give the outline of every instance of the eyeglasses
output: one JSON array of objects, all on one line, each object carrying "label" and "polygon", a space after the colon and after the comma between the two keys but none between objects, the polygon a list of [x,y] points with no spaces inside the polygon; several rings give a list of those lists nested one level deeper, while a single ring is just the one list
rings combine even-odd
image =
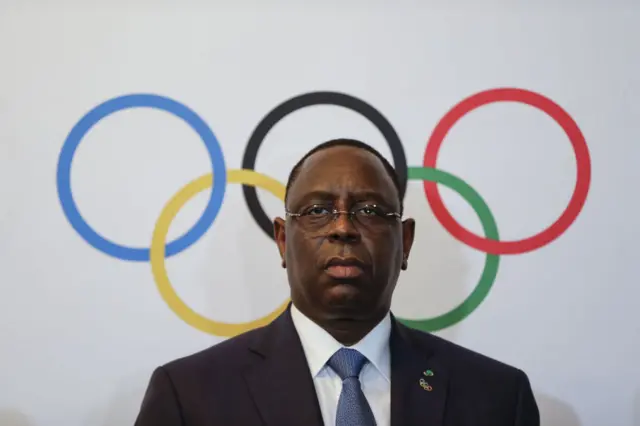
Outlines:
[{"label": "eyeglasses", "polygon": [[351,221],[373,230],[377,230],[388,225],[392,219],[398,220],[402,217],[400,213],[396,212],[389,212],[381,206],[373,204],[359,205],[354,207],[347,211],[342,211],[327,206],[315,204],[314,205],[304,208],[298,213],[293,213],[286,210],[286,215],[290,217],[296,218],[302,227],[311,230],[317,230],[322,229],[336,220],[341,214],[346,214]]}]

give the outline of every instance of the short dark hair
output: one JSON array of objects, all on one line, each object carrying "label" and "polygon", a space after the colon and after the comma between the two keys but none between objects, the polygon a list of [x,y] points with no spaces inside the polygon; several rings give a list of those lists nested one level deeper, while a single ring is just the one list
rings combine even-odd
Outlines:
[{"label": "short dark hair", "polygon": [[287,182],[285,196],[285,204],[287,202],[289,191],[299,174],[305,160],[315,153],[333,147],[340,146],[344,146],[362,149],[371,153],[377,157],[382,163],[387,173],[391,178],[395,186],[398,197],[401,213],[403,209],[404,192],[395,169],[383,155],[374,148],[367,144],[358,140],[345,138],[339,138],[330,140],[319,144],[309,151],[296,163],[292,169]]}]

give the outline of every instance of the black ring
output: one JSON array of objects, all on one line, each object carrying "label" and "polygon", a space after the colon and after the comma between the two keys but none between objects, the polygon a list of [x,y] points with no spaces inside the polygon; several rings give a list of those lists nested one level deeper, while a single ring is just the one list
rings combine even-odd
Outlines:
[{"label": "black ring", "polygon": [[[376,109],[364,101],[347,94],[335,92],[310,92],[292,98],[280,104],[265,116],[256,127],[248,141],[242,163],[242,169],[254,170],[259,148],[267,134],[279,121],[289,114],[305,107],[316,105],[334,105],[344,107],[360,114],[369,120],[383,135],[391,151],[395,168],[403,195],[406,191],[408,173],[406,157],[403,146],[397,133],[389,121]],[[254,219],[260,227],[270,238],[274,240],[273,224],[262,207],[258,199],[256,188],[252,186],[243,185],[243,192],[246,203]]]}]

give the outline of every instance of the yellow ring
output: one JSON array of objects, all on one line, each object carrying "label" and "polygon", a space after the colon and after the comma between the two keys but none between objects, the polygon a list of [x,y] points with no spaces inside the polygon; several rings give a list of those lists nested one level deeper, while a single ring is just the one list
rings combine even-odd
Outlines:
[{"label": "yellow ring", "polygon": [[[211,320],[197,313],[182,301],[175,291],[169,279],[165,265],[165,247],[167,234],[172,222],[182,207],[192,198],[200,192],[212,186],[214,176],[210,173],[190,182],[177,192],[164,207],[155,225],[150,250],[150,261],[152,272],[159,292],[172,311],[188,324],[204,332],[223,337],[232,337],[255,328],[266,325],[272,321],[284,311],[288,305],[289,299],[270,314],[256,320],[244,323],[228,323]],[[285,188],[279,181],[252,170],[238,169],[228,170],[227,179],[229,183],[236,183],[254,186],[267,190],[284,202]]]}]

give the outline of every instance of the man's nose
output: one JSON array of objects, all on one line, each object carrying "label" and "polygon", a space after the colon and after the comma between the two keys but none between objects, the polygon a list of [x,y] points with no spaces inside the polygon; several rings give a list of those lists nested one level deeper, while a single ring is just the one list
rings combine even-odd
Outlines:
[{"label": "man's nose", "polygon": [[347,242],[352,243],[360,240],[360,233],[356,227],[353,219],[349,213],[341,212],[334,218],[329,235],[329,240],[336,242]]}]

